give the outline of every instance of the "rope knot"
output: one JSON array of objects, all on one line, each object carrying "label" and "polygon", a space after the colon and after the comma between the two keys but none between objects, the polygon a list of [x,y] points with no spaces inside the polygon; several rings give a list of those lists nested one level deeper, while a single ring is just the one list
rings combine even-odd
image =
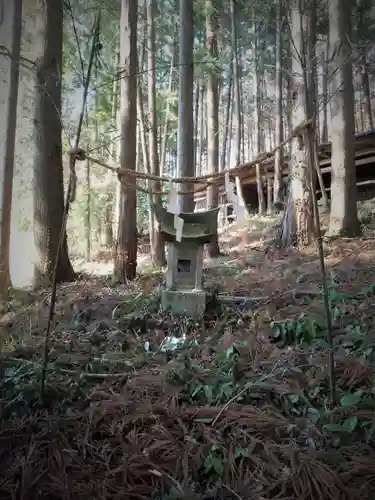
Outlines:
[{"label": "rope knot", "polygon": [[84,150],[80,148],[74,148],[70,150],[69,149],[68,154],[71,158],[71,159],[75,158],[78,161],[84,161],[86,158],[86,154]]}]

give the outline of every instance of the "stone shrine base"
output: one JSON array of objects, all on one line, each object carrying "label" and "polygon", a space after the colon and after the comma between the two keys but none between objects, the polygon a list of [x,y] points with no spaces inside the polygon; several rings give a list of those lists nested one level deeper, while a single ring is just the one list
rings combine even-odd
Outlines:
[{"label": "stone shrine base", "polygon": [[161,304],[162,310],[170,312],[172,315],[181,316],[186,316],[194,319],[202,317],[205,311],[206,305],[206,293],[202,290],[164,290],[162,293],[162,299]]}]

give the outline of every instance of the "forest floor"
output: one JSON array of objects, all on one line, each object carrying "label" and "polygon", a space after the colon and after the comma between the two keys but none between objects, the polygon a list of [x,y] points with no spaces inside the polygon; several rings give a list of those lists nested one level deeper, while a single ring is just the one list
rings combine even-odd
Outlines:
[{"label": "forest floor", "polygon": [[276,220],[256,217],[250,220],[247,242],[234,226],[220,236],[225,255],[212,262],[206,261],[205,280],[211,294],[204,322],[198,323],[163,316],[158,312],[163,273],[145,268],[136,283],[113,287],[105,277],[88,276],[59,288],[55,322],[51,340],[44,406],[39,400],[43,348],[50,293],[28,294],[17,291],[0,323],[2,341],[0,419],[0,499],[47,500],[125,499],[129,500],[258,499],[373,499],[375,495],[375,263],[375,201],[360,205],[365,237],[355,240],[337,240],[324,246],[333,323],[337,403],[332,407],[329,396],[328,351],[317,249],[265,252]]}]

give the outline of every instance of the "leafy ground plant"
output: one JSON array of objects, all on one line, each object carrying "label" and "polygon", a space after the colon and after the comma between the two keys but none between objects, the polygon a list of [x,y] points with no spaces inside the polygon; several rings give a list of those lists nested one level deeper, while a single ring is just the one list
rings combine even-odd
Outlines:
[{"label": "leafy ground plant", "polygon": [[[265,263],[259,252],[224,284],[226,294],[246,296],[248,282],[262,300],[245,302],[249,306],[211,307],[203,322],[188,322],[160,315],[157,303],[157,285],[144,291],[140,282],[126,292],[94,280],[76,283],[69,292],[60,288],[55,329],[51,339],[45,407],[39,401],[44,312],[41,308],[35,316],[23,309],[10,331],[14,340],[1,357],[0,498],[56,499],[125,498],[130,500],[149,499],[298,499],[373,499],[375,492],[374,441],[375,369],[372,356],[371,323],[374,300],[371,283],[374,277],[368,267],[358,281],[345,282],[337,280],[330,286],[330,304],[334,312],[336,377],[338,401],[333,408],[329,403],[328,359],[324,322],[310,310],[320,310],[320,294],[300,302],[290,290],[305,255],[287,256],[288,272],[279,266],[281,261]],[[21,344],[19,334],[26,324],[31,332]],[[313,281],[314,271],[310,275],[306,263],[305,282]]]}]

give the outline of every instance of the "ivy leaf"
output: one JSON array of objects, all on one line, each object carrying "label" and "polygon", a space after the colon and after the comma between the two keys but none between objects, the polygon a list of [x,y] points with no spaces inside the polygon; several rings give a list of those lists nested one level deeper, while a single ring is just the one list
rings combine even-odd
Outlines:
[{"label": "ivy leaf", "polygon": [[288,397],[289,401],[293,404],[295,404],[299,402],[299,395],[297,394],[289,394]]},{"label": "ivy leaf", "polygon": [[211,404],[213,400],[213,388],[211,386],[207,385],[204,388],[205,396],[207,400],[208,404]]},{"label": "ivy leaf", "polygon": [[335,433],[343,432],[344,430],[343,426],[341,424],[337,424],[331,423],[333,424],[327,424],[323,426],[323,428],[326,432]]},{"label": "ivy leaf", "polygon": [[218,476],[221,476],[223,474],[223,470],[224,470],[222,461],[217,457],[212,456],[210,462],[211,460],[211,466],[212,468]]},{"label": "ivy leaf", "polygon": [[348,432],[353,432],[355,429],[358,423],[358,417],[356,416],[349,416],[343,423],[343,428]]},{"label": "ivy leaf", "polygon": [[357,394],[349,394],[342,396],[340,400],[340,405],[343,407],[351,407],[357,405],[361,400],[361,396]]},{"label": "ivy leaf", "polygon": [[309,419],[313,424],[317,424],[321,416],[319,410],[316,409],[312,407],[308,409],[308,417]]}]

